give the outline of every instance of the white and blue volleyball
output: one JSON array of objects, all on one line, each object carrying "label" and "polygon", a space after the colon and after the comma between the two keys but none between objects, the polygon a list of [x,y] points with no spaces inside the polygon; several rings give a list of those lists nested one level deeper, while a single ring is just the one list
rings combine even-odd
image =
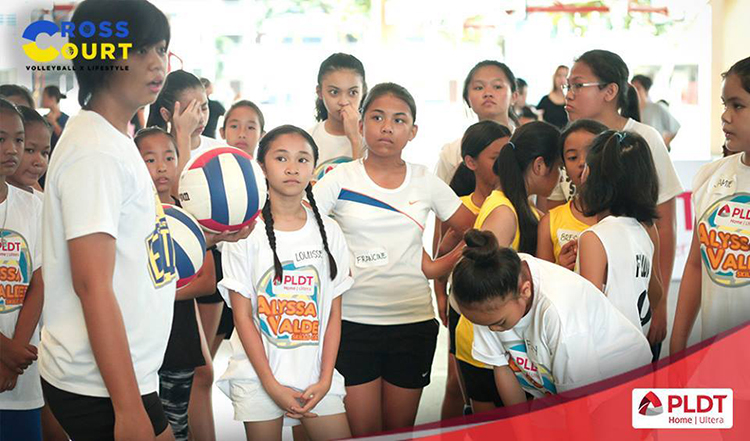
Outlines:
[{"label": "white and blue volleyball", "polygon": [[175,251],[176,266],[179,278],[177,284],[177,288],[181,288],[189,283],[195,278],[202,267],[206,250],[206,242],[205,237],[198,222],[188,213],[184,210],[176,206],[167,204],[163,204],[164,212],[173,242]]},{"label": "white and blue volleyball", "polygon": [[201,226],[208,231],[215,233],[227,231],[236,231],[252,223],[259,213],[265,203],[267,192],[265,178],[259,165],[244,151],[231,147],[217,147],[191,159],[186,165],[180,177],[179,190],[179,197],[183,208],[195,217]]},{"label": "white and blue volleyball", "polygon": [[315,169],[313,173],[313,180],[318,181],[322,179],[325,175],[337,167],[338,165],[352,161],[352,158],[344,156],[336,157],[337,158],[330,159],[319,164]]}]

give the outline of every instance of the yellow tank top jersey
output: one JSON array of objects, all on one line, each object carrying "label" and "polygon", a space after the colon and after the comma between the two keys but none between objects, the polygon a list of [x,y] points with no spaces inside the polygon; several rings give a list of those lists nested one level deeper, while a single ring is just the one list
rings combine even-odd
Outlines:
[{"label": "yellow tank top jersey", "polygon": [[473,193],[470,193],[472,194],[466,196],[460,197],[460,199],[464,206],[466,206],[474,215],[478,215],[480,211],[480,207],[479,207],[475,204],[474,203],[472,199]]},{"label": "yellow tank top jersey", "polygon": [[573,213],[571,208],[572,200],[565,204],[554,208],[549,212],[550,230],[550,234],[553,245],[553,250],[555,262],[559,264],[559,257],[562,246],[571,240],[576,240],[582,232],[589,228],[590,226],[576,218]]},{"label": "yellow tank top jersey", "polygon": [[[461,316],[456,328],[456,355],[457,359],[470,364],[476,367],[490,369],[492,367],[474,359],[472,355],[472,350],[474,335],[473,328],[473,324]],[[507,206],[512,210],[517,219],[517,212],[510,200],[499,190],[495,190],[487,198],[484,202],[473,227],[480,230],[484,222],[493,210],[501,206]],[[517,226],[513,241],[510,248],[517,250],[520,242],[520,232]],[[538,219],[541,217],[536,208],[532,207],[533,211]]]}]

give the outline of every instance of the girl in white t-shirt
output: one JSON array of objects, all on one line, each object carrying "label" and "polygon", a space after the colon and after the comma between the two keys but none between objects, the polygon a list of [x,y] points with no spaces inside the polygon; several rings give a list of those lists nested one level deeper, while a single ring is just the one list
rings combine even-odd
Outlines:
[{"label": "girl in white t-shirt", "polygon": [[[619,55],[605,50],[591,50],[581,55],[576,61],[570,71],[568,82],[564,88],[566,95],[566,110],[571,121],[583,118],[593,119],[602,123],[612,130],[635,132],[642,136],[649,145],[659,182],[659,190],[657,204],[658,217],[656,223],[660,246],[659,258],[661,270],[661,280],[665,281],[662,299],[658,304],[652,305],[654,323],[666,323],[666,309],[668,289],[675,257],[676,243],[675,221],[676,211],[675,197],[684,192],[661,135],[653,128],[639,122],[640,118],[637,93],[633,86],[628,83],[629,73],[628,67]],[[559,198],[556,204],[560,205],[565,202],[564,198]]]},{"label": "girl in white t-shirt", "polygon": [[241,100],[234,103],[226,113],[223,121],[223,125],[219,130],[221,136],[226,142],[230,146],[238,148],[248,153],[251,157],[255,157],[255,151],[259,141],[265,133],[265,118],[259,107],[251,101],[247,100]]},{"label": "girl in white t-shirt", "polygon": [[[403,86],[383,82],[370,91],[363,105],[363,117],[359,127],[367,148],[367,157],[337,167],[315,185],[315,196],[322,214],[332,215],[342,228],[350,248],[354,283],[343,302],[342,341],[336,368],[345,376],[347,388],[347,412],[354,436],[413,426],[423,386],[429,384],[438,328],[434,315],[429,286],[421,269],[423,233],[428,214],[432,211],[452,228],[462,233],[469,225],[474,217],[449,187],[423,167],[405,162],[401,157],[405,145],[417,135],[416,105],[410,93]],[[455,262],[459,252],[451,252],[442,261]]]},{"label": "girl in white t-shirt", "polygon": [[343,53],[334,53],[322,62],[318,71],[316,91],[317,98],[315,103],[317,124],[308,131],[317,144],[320,151],[319,168],[332,164],[359,158],[362,154],[362,139],[358,129],[360,118],[360,105],[367,92],[364,67],[360,60],[352,55]]},{"label": "girl in white t-shirt", "polygon": [[659,244],[655,225],[658,184],[656,172],[647,143],[640,135],[628,132],[616,132],[611,130],[598,135],[594,140],[586,159],[587,169],[584,184],[580,190],[580,200],[585,215],[597,218],[597,223],[583,232],[578,240],[579,273],[600,289],[613,305],[637,327],[641,328],[652,346],[654,361],[658,360],[661,343],[666,334],[666,323],[652,323],[651,305],[659,304],[662,293],[658,256]]},{"label": "girl in white t-shirt", "polygon": [[[480,121],[491,120],[511,129],[511,130],[520,125],[514,112],[512,106],[518,95],[516,78],[511,69],[505,64],[495,60],[485,60],[476,64],[469,72],[464,81],[462,97],[466,104]],[[454,173],[463,159],[461,155],[461,137],[443,146],[441,150],[435,172],[437,176],[445,182],[450,183]]]},{"label": "girl in white t-shirt", "polygon": [[[318,211],[310,182],[318,155],[314,140],[302,129],[287,125],[271,130],[260,143],[257,156],[267,178],[269,197],[262,211],[263,223],[249,238],[223,247],[224,278],[218,285],[227,302],[231,305],[237,330],[231,338],[233,353],[227,370],[219,381],[219,387],[231,398],[235,411],[235,419],[244,422],[248,440],[281,439],[284,416],[299,419],[311,439],[338,439],[351,437],[342,400],[345,395],[343,377],[334,369],[341,333],[341,297],[353,283],[348,271],[349,257],[344,236],[336,223]],[[306,209],[301,200],[306,196],[311,209]]]},{"label": "girl in white t-shirt", "polygon": [[566,392],[631,370],[649,363],[651,354],[646,340],[639,329],[631,323],[589,282],[580,276],[558,265],[524,254],[519,254],[511,248],[499,247],[495,235],[471,229],[465,236],[467,246],[453,272],[453,292],[464,316],[474,324],[473,354],[476,359],[494,367],[495,383],[504,404],[509,406],[526,401],[526,393],[539,397]]},{"label": "girl in white t-shirt", "polygon": [[0,349],[0,439],[41,440],[41,408],[44,403],[36,360],[39,335],[37,327],[42,309],[43,297],[43,286],[41,266],[41,226],[42,204],[32,193],[20,189],[6,183],[7,177],[13,175],[24,156],[24,124],[22,116],[15,105],[0,97],[0,219],[0,253],[2,260],[0,267]]},{"label": "girl in white t-shirt", "polygon": [[697,173],[693,183],[693,201],[696,215],[693,238],[681,284],[670,345],[670,353],[674,354],[684,349],[699,310],[701,311],[701,336],[703,340],[747,322],[750,318],[750,105],[750,57],[737,62],[723,75],[722,100],[724,108],[721,119],[726,141],[725,146],[731,152],[738,153],[703,166]]},{"label": "girl in white t-shirt", "polygon": [[18,108],[23,117],[25,133],[24,154],[15,173],[6,179],[9,183],[43,198],[39,184],[39,180],[47,171],[51,147],[52,128],[45,118],[40,115],[36,110],[22,106]]}]

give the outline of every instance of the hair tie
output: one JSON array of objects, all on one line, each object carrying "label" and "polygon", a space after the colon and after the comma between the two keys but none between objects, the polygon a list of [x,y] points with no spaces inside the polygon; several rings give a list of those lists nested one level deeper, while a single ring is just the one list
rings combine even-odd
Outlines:
[{"label": "hair tie", "polygon": [[510,140],[507,144],[511,146],[513,150],[516,150],[516,148],[515,144],[511,141]]}]

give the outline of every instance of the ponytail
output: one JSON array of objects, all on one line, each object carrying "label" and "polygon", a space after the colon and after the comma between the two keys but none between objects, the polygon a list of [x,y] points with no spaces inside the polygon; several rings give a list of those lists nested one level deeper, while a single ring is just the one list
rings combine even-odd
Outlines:
[{"label": "ponytail", "polygon": [[632,119],[639,122],[641,121],[639,101],[638,93],[632,84],[628,84],[624,102],[620,110],[620,112],[623,117]]},{"label": "ponytail", "polygon": [[541,157],[547,166],[551,167],[557,162],[560,155],[558,151],[559,138],[560,134],[557,128],[548,123],[536,121],[520,127],[512,136],[510,142],[502,148],[493,166],[493,170],[499,178],[502,191],[514,207],[517,215],[520,240],[518,251],[531,254],[536,252],[538,220],[528,200],[528,195],[525,178],[530,166],[536,158]]},{"label": "ponytail", "polygon": [[204,86],[196,76],[184,70],[176,70],[167,75],[164,85],[156,100],[149,108],[149,116],[146,126],[157,126],[167,131],[167,122],[163,117],[160,109],[165,108],[173,116],[175,104],[179,99],[180,94],[184,91],[190,89],[196,89],[205,90]]}]

